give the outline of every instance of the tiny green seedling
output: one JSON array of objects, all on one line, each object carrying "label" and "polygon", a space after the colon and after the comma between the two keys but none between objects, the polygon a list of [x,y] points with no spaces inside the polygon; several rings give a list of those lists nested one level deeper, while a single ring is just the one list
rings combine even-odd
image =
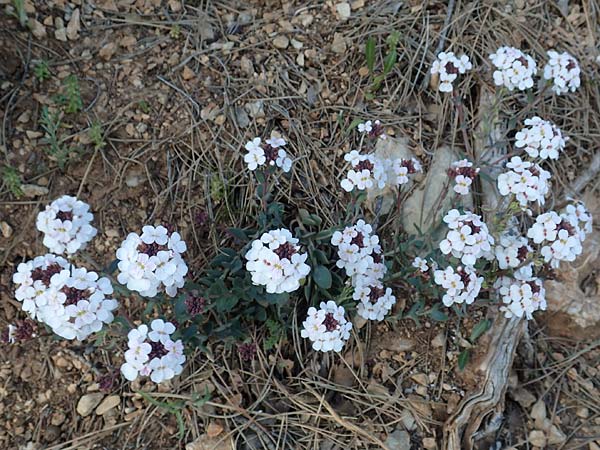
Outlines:
[{"label": "tiny green seedling", "polygon": [[376,42],[373,36],[369,37],[365,45],[365,56],[367,66],[371,80],[371,84],[369,91],[365,96],[369,99],[373,99],[375,94],[380,88],[382,83],[392,70],[397,61],[397,52],[396,48],[400,37],[399,33],[395,31],[390,34],[386,40],[388,50],[386,55],[383,60],[382,73],[375,73],[376,53]]},{"label": "tiny green seedling", "polygon": [[94,150],[101,150],[107,144],[104,140],[104,131],[100,122],[96,121],[91,124],[88,134],[94,146]]},{"label": "tiny green seedling", "polygon": [[24,194],[21,188],[22,184],[22,181],[20,176],[15,168],[8,166],[4,166],[2,173],[2,181],[5,187],[17,198],[21,197]]},{"label": "tiny green seedling", "polygon": [[64,79],[63,84],[63,92],[54,96],[55,102],[64,107],[64,111],[69,114],[73,114],[83,110],[83,103],[80,92],[79,81],[75,75],[71,74]]},{"label": "tiny green seedling", "polygon": [[50,78],[51,76],[51,72],[47,62],[48,61],[42,60],[36,64],[34,68],[34,74],[37,80],[41,82],[46,80]]}]

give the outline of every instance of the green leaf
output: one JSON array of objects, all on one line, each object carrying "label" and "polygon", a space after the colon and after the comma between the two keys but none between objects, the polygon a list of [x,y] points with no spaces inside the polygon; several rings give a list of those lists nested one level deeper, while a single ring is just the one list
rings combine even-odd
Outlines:
[{"label": "green leaf", "polygon": [[248,236],[245,230],[238,228],[228,228],[227,231],[237,239],[243,242],[248,242],[249,240]]},{"label": "green leaf", "polygon": [[443,322],[448,320],[449,316],[435,307],[430,310],[430,317],[434,320],[439,322]]},{"label": "green leaf", "polygon": [[327,264],[329,261],[326,255],[322,250],[316,249],[312,251],[312,254],[316,261],[321,264]]},{"label": "green leaf", "polygon": [[389,51],[391,52],[387,54],[384,60],[383,74],[388,75],[391,71],[396,62],[397,58],[397,53],[395,48],[394,48]]},{"label": "green leaf", "polygon": [[324,265],[318,265],[315,269],[312,275],[313,279],[317,285],[321,288],[326,290],[330,288],[332,284],[332,277],[330,272]]},{"label": "green leaf", "polygon": [[359,118],[355,118],[346,129],[346,134],[347,134],[351,131],[358,126],[358,124],[362,123],[362,120]]},{"label": "green leaf", "polygon": [[370,73],[373,73],[375,60],[376,44],[374,37],[370,36],[367,40],[365,47],[365,54],[367,67]]},{"label": "green leaf", "polygon": [[313,236],[313,239],[318,241],[321,240],[330,239],[333,234],[335,230],[329,229],[325,230],[323,230],[317,233]]},{"label": "green leaf", "polygon": [[400,37],[400,33],[397,31],[395,31],[390,34],[386,40],[387,44],[390,49],[395,49],[398,43]]},{"label": "green leaf", "polygon": [[224,312],[231,311],[239,301],[239,297],[232,295],[228,295],[230,296],[226,296],[216,299],[216,310],[219,312]]},{"label": "green leaf", "polygon": [[487,319],[480,322],[476,325],[473,328],[469,339],[471,343],[473,343],[483,334],[490,328],[491,324],[491,320]]},{"label": "green leaf", "polygon": [[465,349],[459,354],[458,359],[458,366],[461,371],[465,368],[469,360],[469,358],[470,354],[469,349]]},{"label": "green leaf", "polygon": [[320,225],[313,219],[313,215],[309,213],[306,209],[302,208],[301,207],[298,211],[300,217],[300,221],[304,224],[306,225],[313,226]]},{"label": "green leaf", "polygon": [[265,181],[265,176],[261,169],[255,172],[255,174],[256,178],[259,183],[264,183]]}]

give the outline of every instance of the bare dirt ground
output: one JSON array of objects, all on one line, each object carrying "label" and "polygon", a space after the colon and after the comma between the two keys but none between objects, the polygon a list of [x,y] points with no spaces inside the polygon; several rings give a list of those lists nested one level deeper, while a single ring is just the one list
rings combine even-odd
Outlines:
[{"label": "bare dirt ground", "polygon": [[[462,145],[451,101],[428,86],[427,73],[440,44],[470,55],[476,69],[466,77],[465,115],[470,128],[477,128],[482,93],[494,91],[487,56],[502,44],[521,47],[543,62],[546,49],[558,48],[576,55],[582,67],[582,86],[576,95],[546,98],[520,110],[517,95],[507,98],[507,118],[519,122],[533,112],[557,123],[570,138],[565,157],[549,166],[557,175],[556,196],[588,167],[600,140],[599,4],[594,1],[456,2],[444,33],[449,4],[439,1],[235,1],[85,0],[23,1],[32,32],[11,15],[11,0],[0,0],[0,89],[2,165],[12,168],[24,185],[24,195],[16,198],[5,175],[0,193],[0,328],[25,317],[13,295],[11,278],[17,264],[45,251],[35,225],[36,214],[47,202],[63,194],[76,195],[91,204],[100,234],[93,242],[85,263],[99,270],[111,262],[123,237],[145,224],[159,221],[173,224],[188,242],[187,261],[193,280],[221,247],[231,242],[224,229],[250,225],[257,210],[253,182],[244,174],[243,143],[267,130],[278,130],[288,139],[296,167],[291,178],[283,179],[276,196],[293,210],[305,206],[323,218],[323,228],[336,225],[346,206],[339,184],[344,153],[357,144],[347,128],[355,118],[381,120],[390,135],[403,138],[427,167],[434,152],[442,145]],[[480,381],[475,373],[457,369],[457,358],[476,322],[489,312],[480,308],[467,318],[454,317],[444,323],[405,320],[362,327],[342,357],[316,358],[296,332],[267,352],[260,350],[252,361],[243,361],[231,342],[210,342],[206,351],[190,355],[182,377],[158,388],[150,383],[126,383],[115,373],[122,361],[122,348],[104,341],[98,346],[60,342],[44,331],[28,342],[2,347],[0,362],[0,449],[290,449],[439,449],[442,425],[468,391]],[[598,449],[600,445],[600,344],[583,336],[560,337],[549,333],[543,315],[531,322],[515,358],[501,420],[477,441],[477,449],[519,448]],[[83,111],[63,116],[60,132],[67,153],[65,165],[49,152],[39,118],[43,107],[55,105],[71,74],[78,78]],[[399,33],[398,62],[371,99],[371,80],[365,72],[364,44],[369,36],[376,37],[379,62],[386,51],[385,39],[393,30]],[[414,294],[398,285],[399,311],[414,304]],[[122,299],[122,308],[133,317],[143,306],[130,299]],[[91,134],[94,124],[101,125],[103,146],[95,146]],[[589,198],[597,198],[599,182],[594,177],[585,190]],[[34,68],[47,61],[50,77],[41,80]],[[249,332],[259,343],[266,332],[257,328]],[[153,394],[150,400],[135,392],[139,389]],[[483,345],[472,350],[477,361]]]}]

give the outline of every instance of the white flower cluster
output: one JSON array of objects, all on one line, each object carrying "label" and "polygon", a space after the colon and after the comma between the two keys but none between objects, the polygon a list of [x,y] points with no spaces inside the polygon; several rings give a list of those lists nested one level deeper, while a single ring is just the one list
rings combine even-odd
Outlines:
[{"label": "white flower cluster", "polygon": [[276,166],[280,168],[285,172],[289,172],[293,161],[288,157],[287,153],[283,148],[287,143],[284,138],[272,137],[264,143],[257,137],[246,143],[245,148],[248,152],[243,158],[250,170],[254,171],[260,166],[266,165],[269,166]]},{"label": "white flower cluster", "polygon": [[557,268],[561,261],[573,261],[581,254],[583,249],[582,244],[586,236],[591,230],[592,218],[583,204],[569,205],[562,214],[558,214],[554,210],[537,216],[536,221],[528,231],[527,236],[537,244],[543,244],[540,251],[546,263],[550,264],[552,268]]},{"label": "white flower cluster", "polygon": [[392,294],[391,288],[384,288],[381,282],[373,285],[363,285],[357,286],[353,295],[354,300],[359,301],[357,309],[359,315],[368,320],[372,320],[383,321],[385,317],[391,310],[393,306],[396,302],[396,298]]},{"label": "white flower cluster", "polygon": [[331,238],[331,244],[338,248],[337,252],[339,260],[336,263],[337,267],[345,269],[346,275],[351,277],[353,287],[362,286],[368,286],[372,284],[376,284],[382,280],[387,270],[387,268],[384,263],[382,250],[379,244],[379,238],[376,234],[372,234],[372,226],[361,219],[354,225],[346,228],[342,231],[336,231]]},{"label": "white flower cluster", "polygon": [[452,92],[453,88],[453,83],[459,74],[465,74],[467,71],[472,69],[472,65],[467,55],[463,55],[459,58],[452,52],[441,52],[438,55],[431,68],[431,74],[439,74],[440,83],[438,89],[442,92]]},{"label": "white flower cluster", "polygon": [[542,206],[545,202],[545,197],[549,190],[549,181],[551,177],[549,172],[541,168],[538,164],[524,161],[518,156],[514,156],[506,165],[510,170],[499,175],[497,182],[500,194],[504,196],[514,195],[516,199],[523,208],[527,207],[528,202],[536,202]]},{"label": "white flower cluster", "polygon": [[72,196],[64,195],[54,201],[38,214],[36,224],[38,230],[44,233],[43,243],[52,253],[59,254],[65,253],[72,254],[85,247],[90,240],[97,234],[97,230],[91,225],[93,219],[93,215],[89,210],[89,205]]},{"label": "white flower cluster", "polygon": [[480,216],[468,211],[462,214],[456,209],[451,209],[442,220],[448,224],[449,230],[445,239],[440,242],[439,247],[443,254],[447,255],[451,254],[455,257],[461,259],[462,263],[468,266],[474,265],[479,257],[484,257],[488,259],[492,258],[491,251],[495,241],[489,232],[486,224],[482,221]]},{"label": "white flower cluster", "polygon": [[43,314],[40,312],[40,308],[46,304],[46,298],[45,293],[49,290],[51,282],[51,278],[55,275],[60,273],[64,269],[68,269],[69,265],[68,261],[62,257],[51,254],[36,257],[32,260],[24,263],[20,263],[17,267],[17,271],[13,276],[13,281],[17,286],[15,293],[15,298],[22,303],[22,310],[26,312],[34,319],[42,321]]},{"label": "white flower cluster", "polygon": [[453,162],[450,169],[448,171],[449,177],[454,178],[455,184],[453,187],[454,192],[460,195],[467,195],[469,192],[473,181],[478,174],[480,170],[479,168],[473,168],[473,163],[463,158],[462,160]]},{"label": "white flower cluster", "polygon": [[474,302],[479,293],[484,280],[483,277],[478,277],[474,268],[469,266],[464,267],[460,266],[455,271],[453,267],[449,266],[444,270],[436,270],[434,273],[434,279],[435,283],[443,287],[446,291],[442,299],[443,304],[448,307],[454,304],[461,304],[463,303],[470,304]]},{"label": "white flower cluster", "polygon": [[301,337],[309,339],[312,343],[312,348],[317,351],[327,352],[332,350],[338,352],[342,349],[345,343],[349,338],[352,327],[352,323],[347,321],[345,317],[345,309],[341,306],[337,306],[335,302],[330,300],[326,302],[322,302],[318,311],[314,306],[308,309],[307,317],[303,324],[303,328],[301,331]]},{"label": "white flower cluster", "polygon": [[528,320],[532,319],[533,312],[546,309],[545,291],[542,280],[532,276],[532,263],[521,268],[514,273],[512,278],[505,276],[498,278],[493,286],[501,297],[503,304],[500,309],[504,314],[506,318],[510,318],[514,317],[521,318],[525,316]]},{"label": "white flower cluster", "polygon": [[47,325],[58,335],[66,339],[84,340],[92,333],[100,331],[104,324],[111,323],[114,319],[112,312],[118,305],[116,299],[108,298],[114,291],[108,278],[98,278],[97,273],[70,266],[63,258],[49,254],[19,265],[12,279],[17,286],[15,295],[18,300],[23,301],[23,309],[33,318]]},{"label": "white flower cluster", "polygon": [[533,87],[534,82],[533,79],[537,72],[537,68],[535,60],[518,49],[511,47],[502,46],[494,54],[489,55],[493,65],[498,69],[493,72],[494,83],[498,86],[505,86],[511,91],[515,89],[524,90]]},{"label": "white flower cluster", "polygon": [[544,79],[553,81],[552,89],[556,94],[560,95],[569,91],[574,92],[579,88],[581,82],[580,77],[581,70],[576,59],[566,52],[561,53],[552,50],[548,51],[549,61],[545,66],[543,75]]},{"label": "white flower cluster", "polygon": [[374,122],[369,120],[363,123],[359,123],[357,126],[359,132],[365,134],[371,138],[378,138],[383,140],[387,139],[387,135],[385,133],[382,125],[378,119]]},{"label": "white flower cluster", "polygon": [[117,251],[116,256],[119,261],[118,266],[119,270],[118,281],[129,289],[137,292],[146,297],[155,297],[162,286],[169,296],[174,297],[178,288],[184,287],[184,278],[187,273],[188,268],[181,255],[188,248],[178,232],[171,232],[163,226],[148,226],[143,226],[141,236],[135,233],[130,233]]},{"label": "white flower cluster", "polygon": [[121,371],[127,380],[132,381],[139,376],[149,376],[153,382],[158,383],[171,379],[182,372],[186,358],[183,352],[183,345],[181,340],[173,341],[170,336],[175,332],[175,326],[169,322],[165,322],[161,319],[156,319],[151,322],[152,331],[148,332],[148,326],[143,324],[128,333],[128,349],[125,353],[125,362],[121,367]]},{"label": "white flower cluster", "polygon": [[300,247],[297,239],[293,237],[290,231],[284,228],[272,230],[263,234],[260,238],[252,242],[251,247],[245,255],[247,261],[246,268],[251,274],[253,284],[265,286],[268,293],[275,293],[292,292],[300,288],[300,283],[310,272],[310,268],[306,263],[307,253],[300,253]]},{"label": "white flower cluster", "polygon": [[414,174],[418,172],[422,172],[422,167],[419,161],[412,157],[410,160],[399,158],[393,160],[389,160],[388,164],[391,163],[392,173],[390,177],[390,184],[394,186],[398,187],[409,182],[408,176]]},{"label": "white flower cluster", "polygon": [[525,120],[525,127],[516,133],[516,137],[515,147],[524,149],[530,157],[534,158],[538,157],[542,159],[558,159],[560,152],[564,150],[567,138],[563,138],[561,131],[557,126],[536,116]]},{"label": "white flower cluster", "polygon": [[498,244],[494,247],[494,253],[499,265],[499,268],[503,270],[510,268],[516,268],[524,262],[533,250],[529,243],[528,239],[522,236],[506,233],[500,236]]},{"label": "white flower cluster", "polygon": [[386,160],[381,160],[372,154],[366,155],[361,155],[358,151],[354,150],[345,155],[344,159],[351,163],[352,168],[348,172],[345,178],[341,182],[341,186],[345,191],[350,192],[355,189],[362,190],[367,190],[376,187],[380,189],[384,189],[387,179],[386,170],[385,166]]}]

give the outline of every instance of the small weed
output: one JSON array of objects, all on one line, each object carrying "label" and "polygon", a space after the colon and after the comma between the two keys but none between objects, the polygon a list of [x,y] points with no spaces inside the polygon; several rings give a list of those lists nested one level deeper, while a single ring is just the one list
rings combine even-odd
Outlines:
[{"label": "small weed", "polygon": [[94,145],[94,150],[101,150],[106,144],[104,140],[104,131],[100,122],[96,121],[91,124],[88,134],[91,140]]},{"label": "small weed", "polygon": [[47,61],[43,60],[42,60],[34,66],[34,74],[37,80],[41,82],[50,78],[51,74]]},{"label": "small weed", "polygon": [[392,70],[397,60],[397,51],[396,49],[398,42],[400,36],[398,32],[392,32],[386,40],[388,47],[388,51],[383,60],[383,64],[382,73],[377,74],[375,73],[376,51],[376,44],[375,40],[372,36],[368,38],[365,47],[365,55],[367,67],[371,78],[371,84],[370,89],[366,96],[369,99],[373,99],[375,94],[380,88],[382,83]]},{"label": "small weed", "polygon": [[64,111],[69,114],[73,114],[79,112],[83,109],[83,102],[81,96],[78,79],[75,75],[71,74],[63,80],[64,92],[55,96],[54,98],[55,102],[64,107]]},{"label": "small weed", "polygon": [[14,196],[18,198],[22,196],[23,192],[21,188],[22,184],[22,180],[17,171],[17,170],[9,166],[5,166],[2,173],[2,181],[4,185]]},{"label": "small weed", "polygon": [[13,14],[19,21],[20,25],[24,28],[28,26],[28,22],[29,24],[27,13],[25,9],[25,0],[14,0],[12,1],[15,11]]},{"label": "small weed", "polygon": [[150,112],[150,107],[149,103],[145,100],[140,100],[137,105],[140,110],[144,113],[147,114]]},{"label": "small weed", "polygon": [[263,349],[266,351],[270,350],[276,347],[276,346],[280,340],[284,335],[285,330],[280,322],[270,319],[268,319],[265,323],[267,330],[267,334],[264,339],[263,344]]},{"label": "small weed", "polygon": [[171,38],[176,39],[177,39],[180,37],[181,33],[181,27],[177,24],[175,24],[171,29],[169,34]]},{"label": "small weed", "polygon": [[65,147],[59,136],[59,131],[61,127],[61,121],[60,112],[51,112],[47,106],[43,106],[40,119],[41,125],[46,134],[46,141],[49,146],[48,154],[52,159],[56,160],[61,170],[66,165],[69,155],[74,149]]}]

